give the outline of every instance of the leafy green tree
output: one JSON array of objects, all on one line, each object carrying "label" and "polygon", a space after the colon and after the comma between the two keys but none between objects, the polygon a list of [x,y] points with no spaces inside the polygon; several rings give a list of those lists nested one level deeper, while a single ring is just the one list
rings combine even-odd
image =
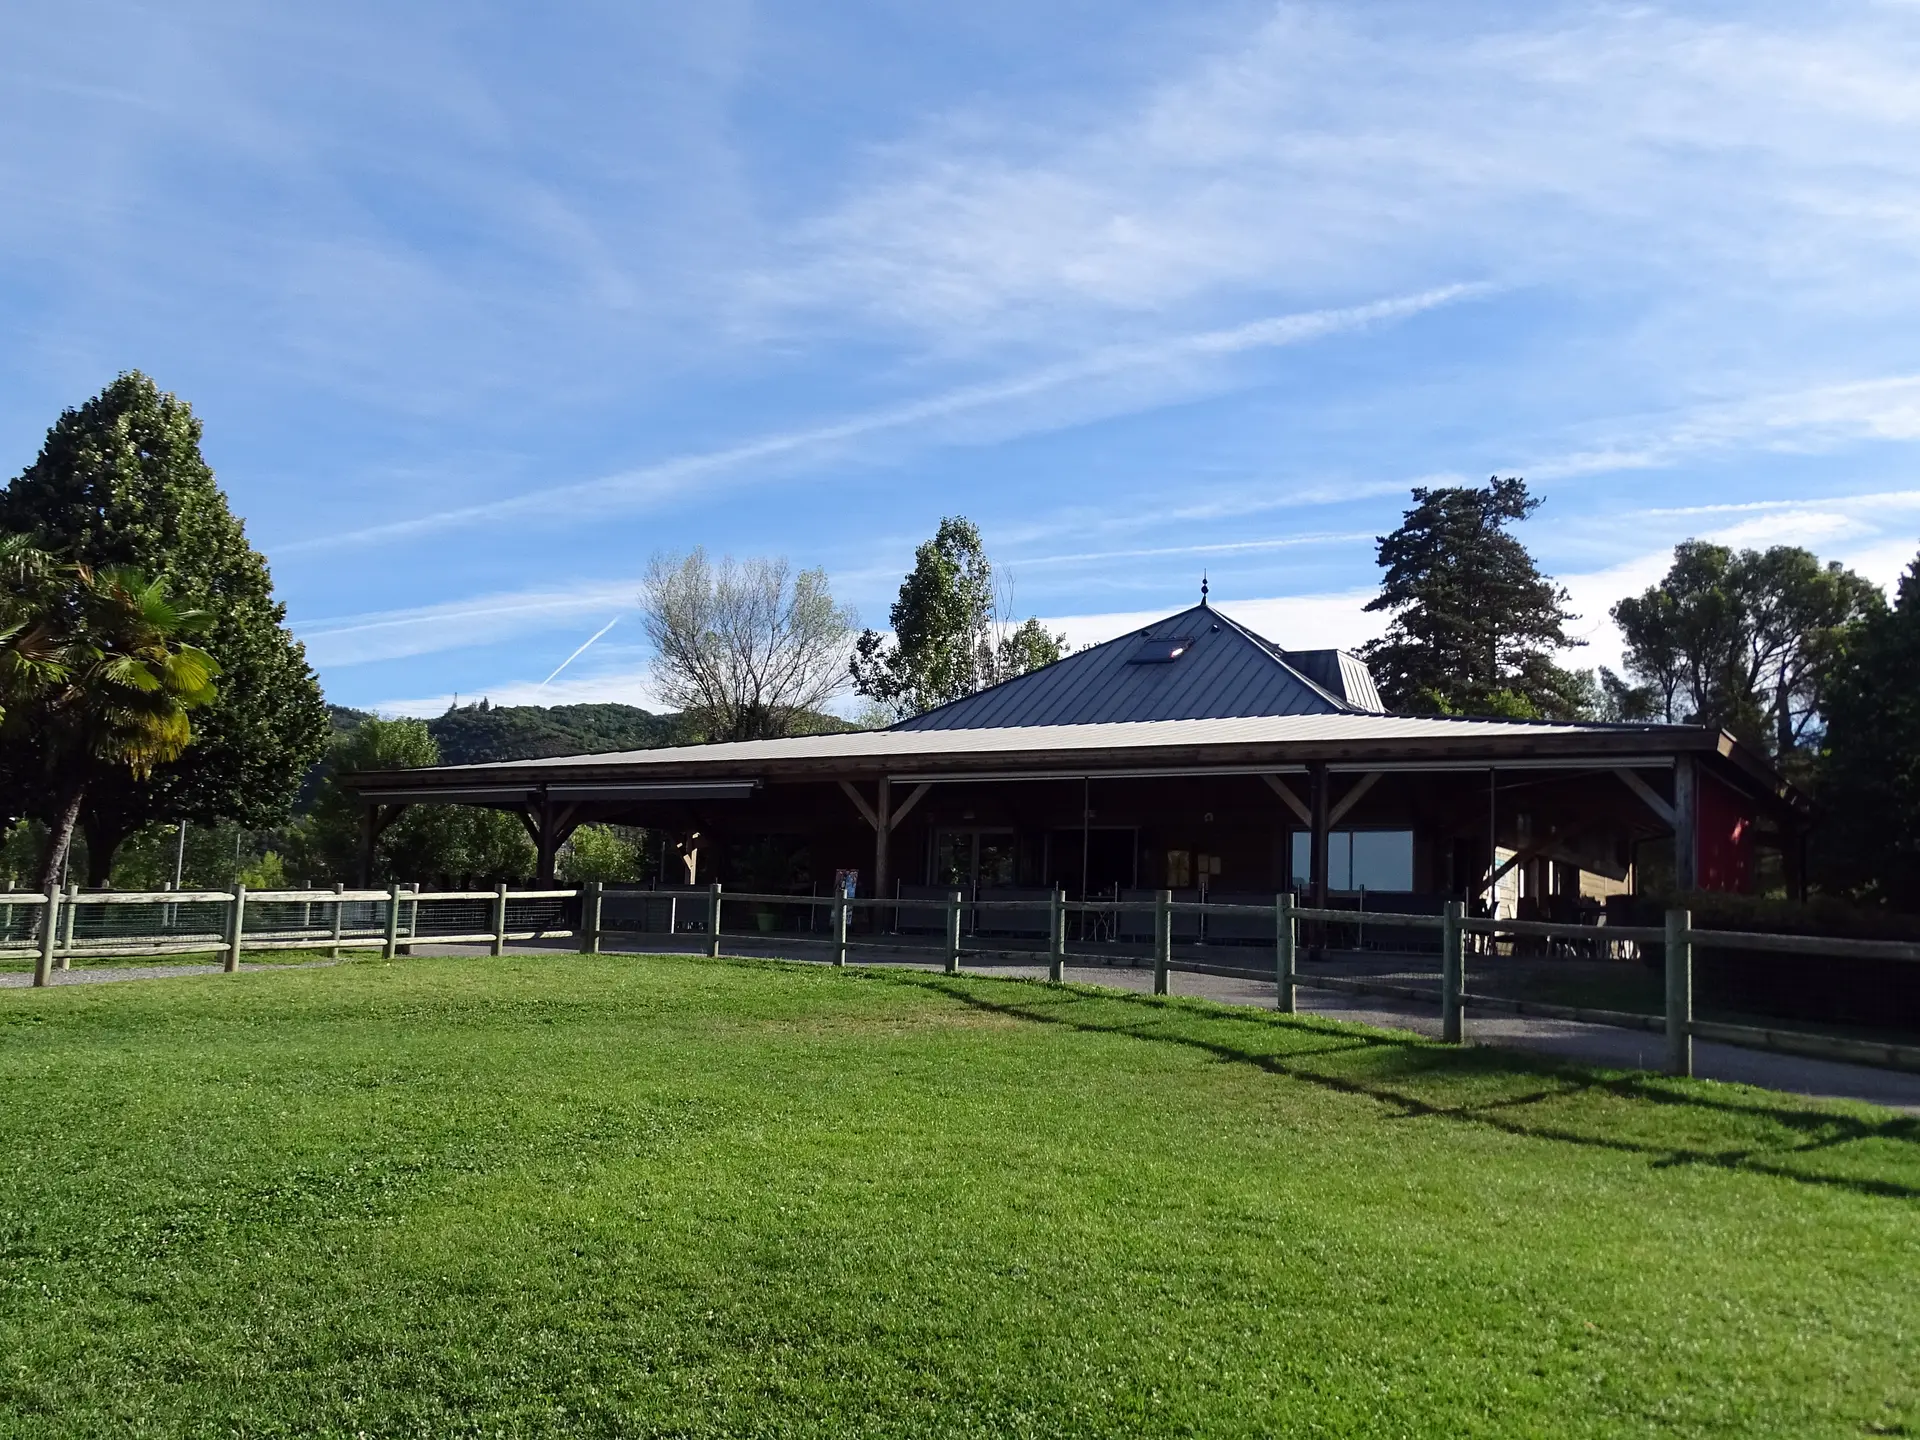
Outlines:
[{"label": "leafy green tree", "polygon": [[35,813],[49,828],[38,884],[43,888],[61,876],[88,791],[126,771],[137,777],[178,756],[193,738],[188,712],[213,701],[218,664],[184,638],[206,627],[206,613],[174,607],[161,580],[151,580],[130,567],[99,570],[68,565],[49,577],[26,603],[35,629],[46,637],[45,656],[34,683],[19,685],[3,722],[13,763],[36,776],[41,807]]},{"label": "leafy green tree", "polygon": [[1920,560],[1916,560],[1900,581],[1894,606],[1870,613],[1840,639],[1829,673],[1814,860],[1822,885],[1909,912],[1920,912]]},{"label": "leafy green tree", "polygon": [[5,719],[7,705],[22,700],[57,673],[56,641],[45,606],[56,565],[27,535],[0,535],[0,722]]},{"label": "leafy green tree", "polygon": [[[423,767],[440,763],[440,752],[424,721],[369,719],[335,737],[311,811],[287,833],[287,869],[307,884],[354,879],[358,875],[362,809],[337,782],[336,776],[363,770]],[[512,814],[465,806],[418,806],[403,812],[377,839],[371,859],[373,880],[408,882],[521,880],[532,875],[536,862],[535,849],[521,822]]]},{"label": "leafy green tree", "polygon": [[557,856],[557,874],[564,883],[575,885],[590,881],[608,883],[632,881],[638,878],[642,863],[642,849],[622,831],[626,828],[606,825],[588,825],[577,828]]},{"label": "leafy green tree", "polygon": [[1691,539],[1676,547],[1673,564],[1659,585],[1616,604],[1611,612],[1625,639],[1628,674],[1647,698],[1647,710],[1667,720],[1707,724],[1728,730],[1784,760],[1808,749],[1818,739],[1828,681],[1851,627],[1885,608],[1877,586],[1834,561],[1825,565],[1803,548],[1786,546],[1742,551]]},{"label": "leafy green tree", "polygon": [[[138,372],[127,372],[79,409],[66,411],[50,431],[36,461],[0,493],[0,530],[32,534],[50,554],[95,568],[131,566],[168,582],[170,593],[213,616],[201,641],[224,675],[217,699],[195,718],[193,744],[142,774],[126,769],[90,787],[81,821],[88,835],[91,879],[104,882],[120,839],[146,823],[184,818],[203,825],[225,820],[262,828],[285,820],[304,777],[325,746],[329,727],[324,702],[301,647],[286,629],[265,561],[250,545],[200,452],[201,426],[188,407]],[[40,784],[35,774],[10,766],[0,787]],[[17,798],[0,809],[43,811]]]},{"label": "leafy green tree", "polygon": [[893,637],[868,629],[857,640],[850,670],[858,693],[877,703],[893,719],[917,714],[1059,660],[1065,651],[1066,637],[1048,632],[1036,617],[1014,625],[1007,620],[1008,599],[998,587],[977,526],[958,516],[943,518],[934,536],[916,549],[914,566],[903,581],[889,616]]},{"label": "leafy green tree", "polygon": [[732,742],[808,733],[820,707],[844,688],[854,613],[834,602],[824,570],[793,571],[785,558],[713,562],[698,548],[684,556],[656,555],[641,590],[643,622],[655,652],[654,675],[662,696],[681,708],[706,740]]},{"label": "leafy green tree", "polygon": [[1541,573],[1529,552],[1507,527],[1532,515],[1540,503],[1521,479],[1494,477],[1486,487],[1415,488],[1401,526],[1377,542],[1377,560],[1385,572],[1381,593],[1365,608],[1392,614],[1387,633],[1364,651],[1388,708],[1407,712],[1573,718],[1589,699],[1581,678],[1553,663],[1552,654],[1575,645],[1564,629],[1571,619],[1565,591]]}]

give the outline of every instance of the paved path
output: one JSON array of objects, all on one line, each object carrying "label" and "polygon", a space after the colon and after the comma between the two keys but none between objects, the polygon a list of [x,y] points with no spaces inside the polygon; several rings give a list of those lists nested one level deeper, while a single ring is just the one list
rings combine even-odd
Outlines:
[{"label": "paved path", "polygon": [[[1696,1074],[1703,1078],[1746,1084],[1814,1097],[1865,1101],[1920,1115],[1920,1075],[1695,1041]],[[1467,1041],[1548,1054],[1574,1062],[1612,1068],[1659,1070],[1665,1061],[1663,1035],[1531,1017],[1468,1014]],[[1383,997],[1349,995],[1301,987],[1296,1000],[1302,1013],[1437,1036],[1440,1024],[1434,1007]],[[1222,1002],[1272,1008],[1276,999],[1270,982],[1176,972],[1171,981],[1175,992]],[[53,973],[55,986],[221,973],[218,965],[179,964],[85,968]],[[1151,970],[1102,966],[1068,966],[1068,981],[1140,992],[1151,991]],[[792,959],[777,946],[728,937],[727,953]],[[978,973],[1043,979],[1044,966],[998,964],[970,968]],[[939,967],[917,955],[864,953],[857,963],[894,963],[931,970]],[[644,946],[620,945],[624,953],[659,953],[667,949],[701,954],[697,944],[664,944],[664,935]],[[422,944],[414,945],[415,954],[475,954],[480,947]],[[513,945],[515,953],[567,953],[569,944]],[[301,966],[242,964],[243,971],[307,968],[338,963],[321,959]],[[0,988],[30,985],[29,972],[0,973]],[[818,951],[801,958],[820,964]]]}]

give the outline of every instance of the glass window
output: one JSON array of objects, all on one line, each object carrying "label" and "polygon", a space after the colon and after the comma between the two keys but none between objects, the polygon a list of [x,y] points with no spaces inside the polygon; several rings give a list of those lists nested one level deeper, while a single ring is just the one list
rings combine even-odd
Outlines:
[{"label": "glass window", "polygon": [[[1410,892],[1413,888],[1413,832],[1409,830],[1335,830],[1329,834],[1328,857],[1328,884],[1331,891],[1352,891],[1356,890]],[[1296,829],[1291,836],[1292,875],[1295,889],[1305,889],[1310,882],[1310,834]]]},{"label": "glass window", "polygon": [[978,837],[976,884],[982,888],[1006,887],[1014,885],[1016,854],[1014,835],[1009,832],[981,832]]}]

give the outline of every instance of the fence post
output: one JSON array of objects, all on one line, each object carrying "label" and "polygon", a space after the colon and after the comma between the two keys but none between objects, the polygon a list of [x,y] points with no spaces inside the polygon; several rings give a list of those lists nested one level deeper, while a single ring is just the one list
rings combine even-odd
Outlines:
[{"label": "fence post", "polygon": [[1281,1013],[1291,1014],[1296,1012],[1296,978],[1297,922],[1294,916],[1294,896],[1290,890],[1281,892],[1276,897],[1275,915],[1276,927],[1276,1008]]},{"label": "fence post", "polygon": [[1446,903],[1442,916],[1441,997],[1442,1040],[1454,1044],[1463,1042],[1464,937],[1464,906],[1461,901],[1451,900]]},{"label": "fence post", "polygon": [[[344,926],[344,909],[346,901],[336,898],[333,908],[332,935],[329,958],[335,960],[339,960]],[[335,882],[333,889],[336,897],[343,895],[345,887],[343,882]]]},{"label": "fence post", "polygon": [[603,885],[601,881],[593,880],[585,883],[581,891],[581,937],[580,954],[600,954],[602,935],[602,917]]},{"label": "fence post", "polygon": [[833,966],[837,968],[845,968],[848,960],[848,927],[850,905],[844,889],[837,887],[831,917],[832,924]]},{"label": "fence post", "polygon": [[1172,891],[1163,889],[1157,892],[1155,906],[1154,951],[1154,971],[1153,992],[1156,996],[1170,994],[1170,963],[1172,934]]},{"label": "fence post", "polygon": [[243,883],[235,882],[231,907],[228,940],[223,968],[226,973],[234,973],[238,971],[240,960],[243,935],[247,887]]},{"label": "fence post", "polygon": [[[416,898],[403,901],[406,922],[404,929],[404,940],[397,934],[396,954],[409,956],[413,954],[412,941],[417,936],[419,916],[419,902]],[[404,893],[410,896],[417,896],[421,888],[419,882],[413,882],[403,888]]]},{"label": "fence post", "polygon": [[71,954],[74,943],[74,931],[79,907],[77,901],[80,887],[77,881],[69,881],[66,893],[61,934],[62,942],[58,965],[62,971],[70,970]]},{"label": "fence post", "polygon": [[390,961],[397,955],[397,947],[401,888],[398,882],[391,882],[389,888],[383,949],[383,958]]},{"label": "fence post", "polygon": [[61,888],[55,881],[49,883],[40,934],[40,948],[36,960],[33,981],[34,986],[41,987],[49,984],[59,932],[61,901]]},{"label": "fence post", "polygon": [[963,892],[956,888],[948,891],[946,915],[946,945],[945,972],[951,974],[959,973],[960,968],[961,936]]},{"label": "fence post", "polygon": [[1056,885],[1052,893],[1049,917],[1049,982],[1060,983],[1064,980],[1066,913],[1064,891]]},{"label": "fence post", "polygon": [[497,882],[493,905],[493,921],[490,954],[496,957],[503,956],[506,942],[508,883],[504,880]]},{"label": "fence post", "polygon": [[719,958],[721,951],[722,901],[723,888],[721,882],[714,882],[708,886],[708,958]]},{"label": "fence post", "polygon": [[1693,1018],[1691,917],[1687,910],[1668,910],[1665,919],[1665,947],[1667,1073],[1678,1076],[1691,1076],[1693,1072],[1692,1022]]}]

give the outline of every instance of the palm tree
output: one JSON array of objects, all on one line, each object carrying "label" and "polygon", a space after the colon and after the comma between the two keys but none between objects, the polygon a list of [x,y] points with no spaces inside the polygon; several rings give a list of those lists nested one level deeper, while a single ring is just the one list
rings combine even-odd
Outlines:
[{"label": "palm tree", "polygon": [[214,699],[217,662],[181,638],[204,629],[212,617],[201,611],[177,608],[167,597],[164,580],[151,580],[132,568],[61,567],[56,584],[13,587],[16,634],[37,637],[4,719],[6,731],[31,739],[43,760],[56,806],[40,882],[43,889],[60,877],[90,782],[107,770],[123,767],[144,778],[155,765],[177,758],[193,738],[187,712]]},{"label": "palm tree", "polygon": [[43,609],[46,589],[55,566],[27,535],[0,534],[0,722],[4,722],[8,705],[54,676],[56,643]]}]

